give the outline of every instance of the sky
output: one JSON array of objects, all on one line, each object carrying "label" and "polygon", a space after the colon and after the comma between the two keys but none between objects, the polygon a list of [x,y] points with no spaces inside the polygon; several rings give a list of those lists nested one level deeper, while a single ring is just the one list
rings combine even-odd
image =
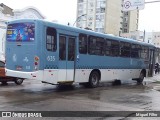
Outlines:
[{"label": "sky", "polygon": [[[38,9],[42,15],[43,15],[49,20],[56,20],[60,23],[65,24],[67,25],[68,21],[71,25],[73,25],[76,19],[77,1],[78,0],[0,0],[0,3],[3,3],[13,9],[23,9],[29,6],[32,6]],[[157,3],[151,3],[145,4],[145,8],[142,10],[140,10],[139,19],[139,26],[138,30],[149,32],[155,31],[153,32],[159,31],[160,33],[160,13],[159,15],[160,9],[160,2],[155,2]],[[154,1],[158,1],[156,0],[145,0],[145,2]]]}]

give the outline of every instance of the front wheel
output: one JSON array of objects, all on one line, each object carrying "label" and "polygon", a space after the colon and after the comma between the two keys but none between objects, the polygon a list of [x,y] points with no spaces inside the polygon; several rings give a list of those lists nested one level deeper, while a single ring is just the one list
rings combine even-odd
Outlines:
[{"label": "front wheel", "polygon": [[23,79],[21,78],[17,78],[16,77],[15,82],[17,85],[21,85],[23,83]]},{"label": "front wheel", "polygon": [[137,79],[137,83],[142,83],[144,79],[145,75],[144,72],[141,72],[139,78]]},{"label": "front wheel", "polygon": [[100,76],[98,72],[94,71],[92,72],[91,73],[89,79],[89,87],[94,88],[98,86],[99,84]]}]

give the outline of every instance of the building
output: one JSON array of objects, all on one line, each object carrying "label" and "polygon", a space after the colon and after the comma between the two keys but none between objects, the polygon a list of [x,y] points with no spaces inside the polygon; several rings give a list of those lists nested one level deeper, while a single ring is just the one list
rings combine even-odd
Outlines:
[{"label": "building", "polygon": [[77,27],[84,28],[89,28],[95,31],[109,34],[113,34],[119,36],[120,33],[125,33],[131,31],[136,31],[138,28],[138,18],[139,14],[137,10],[128,12],[123,12],[122,9],[123,4],[123,0],[78,0],[77,3],[77,18],[76,23]]},{"label": "building", "polygon": [[3,8],[1,12],[6,15],[8,14],[9,15],[13,16],[14,15],[13,10],[13,9],[9,7],[2,3],[1,2],[0,7]]},{"label": "building", "polygon": [[128,33],[132,31],[137,31],[138,30],[138,26],[139,14],[139,10],[133,10],[135,11],[125,12],[122,11],[123,15],[122,29],[122,33]]},{"label": "building", "polygon": [[45,18],[37,9],[33,7],[29,7],[22,9],[17,10],[13,10],[13,9],[7,6],[2,3],[0,5],[0,60],[4,60],[5,46],[5,42],[6,26],[6,22],[12,20],[16,19],[29,18],[41,19],[45,19]]},{"label": "building", "polygon": [[143,31],[131,31],[128,33],[121,33],[120,36],[125,38],[129,38],[135,40],[143,42],[147,42],[148,41],[144,39],[148,39],[144,37],[145,35]]},{"label": "building", "polygon": [[160,32],[152,32],[152,37],[153,41],[152,42],[155,46],[160,47]]},{"label": "building", "polygon": [[121,33],[120,36],[122,37],[129,38],[143,42],[151,43],[151,44],[155,45],[155,46],[160,48],[160,32],[153,32],[155,31],[151,32],[139,31],[132,31],[134,32],[126,33]]}]

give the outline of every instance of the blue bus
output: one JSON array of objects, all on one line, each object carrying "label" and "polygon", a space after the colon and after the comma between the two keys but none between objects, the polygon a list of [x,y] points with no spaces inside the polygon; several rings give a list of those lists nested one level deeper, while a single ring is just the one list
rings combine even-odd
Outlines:
[{"label": "blue bus", "polygon": [[21,78],[36,79],[41,81],[45,83],[54,84],[65,84],[80,83],[92,87],[97,87],[99,84],[99,82],[107,81],[122,80],[126,80],[131,79],[141,83],[143,81],[144,77],[153,76],[154,65],[155,57],[155,46],[150,44],[130,39],[99,33],[89,30],[68,26],[58,24],[41,20],[31,19],[22,19],[8,22],[6,36],[6,75]]}]

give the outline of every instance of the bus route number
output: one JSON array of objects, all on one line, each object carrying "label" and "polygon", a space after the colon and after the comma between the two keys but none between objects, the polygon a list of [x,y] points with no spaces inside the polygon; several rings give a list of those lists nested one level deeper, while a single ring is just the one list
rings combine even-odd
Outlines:
[{"label": "bus route number", "polygon": [[48,56],[47,59],[47,61],[55,61],[55,56]]}]

